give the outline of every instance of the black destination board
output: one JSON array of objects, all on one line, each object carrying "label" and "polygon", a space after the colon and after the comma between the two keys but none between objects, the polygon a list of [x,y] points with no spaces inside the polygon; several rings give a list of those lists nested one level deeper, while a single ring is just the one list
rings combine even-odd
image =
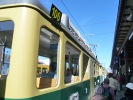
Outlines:
[{"label": "black destination board", "polygon": [[50,15],[57,23],[60,23],[61,22],[61,18],[62,14],[60,10],[54,5],[52,4],[51,8]]}]

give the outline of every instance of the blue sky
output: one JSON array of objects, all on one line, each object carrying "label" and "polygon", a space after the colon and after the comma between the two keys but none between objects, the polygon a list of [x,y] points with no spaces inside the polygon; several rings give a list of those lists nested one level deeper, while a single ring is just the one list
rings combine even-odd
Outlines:
[{"label": "blue sky", "polygon": [[[52,3],[63,13],[68,15],[70,19],[73,24],[80,32],[80,33],[85,40],[86,40],[87,44],[92,44],[97,45],[95,48],[95,50],[93,46],[89,46],[91,47],[93,51],[96,51],[96,54],[100,63],[109,70],[111,68],[109,68],[111,60],[113,43],[114,39],[115,28],[117,15],[119,0],[38,0],[41,1],[44,6],[49,10],[50,10]],[[89,36],[89,34],[94,34],[94,36]],[[68,10],[66,8],[67,6]],[[65,7],[64,5],[65,3]],[[76,19],[76,23],[75,21]]]}]

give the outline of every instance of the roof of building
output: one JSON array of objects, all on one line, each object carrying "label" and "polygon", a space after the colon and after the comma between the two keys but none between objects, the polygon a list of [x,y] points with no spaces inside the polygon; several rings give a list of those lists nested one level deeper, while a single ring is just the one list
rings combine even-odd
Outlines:
[{"label": "roof of building", "polygon": [[118,56],[120,56],[121,60],[121,64],[125,63],[124,62],[124,52],[125,50],[123,49],[127,49],[128,51],[128,60],[132,60],[131,59],[133,56],[133,37],[132,39],[131,35],[133,28],[133,16],[132,18],[133,10],[133,0],[119,0],[119,4],[118,9],[117,18],[114,37],[114,42],[112,52],[112,56],[111,63],[110,67],[113,67],[114,66],[115,58]]}]

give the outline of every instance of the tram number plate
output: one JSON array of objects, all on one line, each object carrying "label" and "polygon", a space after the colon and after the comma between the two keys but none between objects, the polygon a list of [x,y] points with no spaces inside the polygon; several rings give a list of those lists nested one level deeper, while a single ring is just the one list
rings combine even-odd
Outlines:
[{"label": "tram number plate", "polygon": [[61,18],[62,14],[60,10],[54,5],[52,4],[51,8],[50,15],[57,23],[60,23],[61,22]]}]

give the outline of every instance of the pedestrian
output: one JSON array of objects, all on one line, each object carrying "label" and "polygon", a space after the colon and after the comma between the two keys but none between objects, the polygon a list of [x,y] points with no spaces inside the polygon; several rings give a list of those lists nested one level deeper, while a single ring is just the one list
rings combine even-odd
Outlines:
[{"label": "pedestrian", "polygon": [[106,99],[103,95],[97,94],[93,96],[92,96],[90,100],[106,100]]},{"label": "pedestrian", "polygon": [[120,93],[120,76],[118,74],[116,79],[117,81],[117,86],[118,84],[117,89]]},{"label": "pedestrian", "polygon": [[124,94],[127,99],[129,100],[133,100],[133,83],[127,83],[126,88],[126,90]]},{"label": "pedestrian", "polygon": [[115,96],[116,95],[118,84],[117,80],[114,78],[112,73],[110,73],[110,76],[109,81],[110,81],[109,85],[114,91]]},{"label": "pedestrian", "polygon": [[101,85],[100,85],[98,89],[96,94],[104,95],[105,96],[106,100],[115,100],[115,96],[114,91],[109,85],[109,79],[107,78],[105,78],[103,83],[105,84]]},{"label": "pedestrian", "polygon": [[133,72],[132,75],[130,79],[130,82],[133,83]]},{"label": "pedestrian", "polygon": [[124,96],[126,97],[123,97],[119,100],[133,100],[133,83],[127,83],[126,85],[126,89],[124,93]]}]

